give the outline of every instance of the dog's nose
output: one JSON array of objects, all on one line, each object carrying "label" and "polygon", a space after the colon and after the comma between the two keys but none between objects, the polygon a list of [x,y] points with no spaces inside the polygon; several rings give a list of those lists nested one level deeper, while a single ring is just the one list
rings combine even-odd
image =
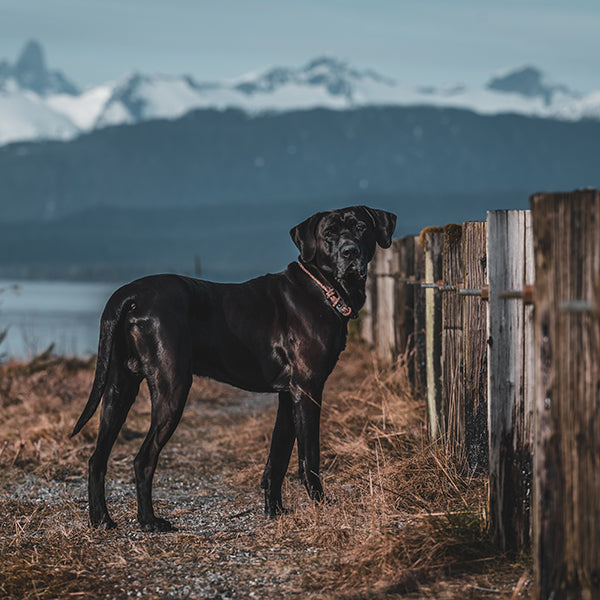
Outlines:
[{"label": "dog's nose", "polygon": [[358,257],[360,253],[358,246],[354,243],[347,243],[342,246],[341,250],[341,254],[344,259],[350,260],[354,259]]}]

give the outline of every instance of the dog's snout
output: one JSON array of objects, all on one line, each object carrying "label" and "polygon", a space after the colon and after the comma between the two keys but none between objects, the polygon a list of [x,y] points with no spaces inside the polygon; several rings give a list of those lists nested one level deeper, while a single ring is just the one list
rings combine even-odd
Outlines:
[{"label": "dog's snout", "polygon": [[355,259],[359,256],[360,252],[359,247],[354,243],[348,243],[343,245],[340,251],[343,258],[349,260]]}]

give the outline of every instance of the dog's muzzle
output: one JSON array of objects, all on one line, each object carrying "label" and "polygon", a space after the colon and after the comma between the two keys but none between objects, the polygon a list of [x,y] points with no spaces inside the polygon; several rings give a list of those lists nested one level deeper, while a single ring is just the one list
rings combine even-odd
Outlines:
[{"label": "dog's muzzle", "polygon": [[361,249],[358,244],[353,241],[345,241],[340,247],[339,251],[338,274],[339,279],[353,278],[362,280],[366,279],[367,273],[367,263],[363,256]]}]

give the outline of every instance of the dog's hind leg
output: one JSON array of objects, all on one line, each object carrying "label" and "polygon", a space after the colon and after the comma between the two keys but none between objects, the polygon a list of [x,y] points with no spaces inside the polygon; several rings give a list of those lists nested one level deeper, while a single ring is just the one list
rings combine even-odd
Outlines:
[{"label": "dog's hind leg", "polygon": [[284,477],[287,470],[295,439],[295,433],[292,398],[290,392],[280,392],[278,409],[275,426],[273,431],[269,456],[260,485],[265,491],[265,514],[272,517],[285,511],[282,505],[281,490]]},{"label": "dog's hind leg", "polygon": [[108,529],[115,527],[115,523],[110,517],[107,509],[105,497],[105,477],[109,455],[120,430],[138,393],[141,377],[117,365],[114,359],[109,370],[107,384],[102,403],[98,435],[95,449],[89,461],[89,470],[88,491],[90,523],[95,527],[102,525]]},{"label": "dog's hind leg", "polygon": [[151,419],[151,426],[143,444],[134,461],[138,507],[138,520],[142,528],[147,531],[168,531],[173,529],[172,525],[166,520],[155,516],[152,503],[152,483],[160,452],[171,436],[179,423],[192,381],[192,376],[190,372],[183,372],[180,364],[186,364],[186,360],[173,364],[172,371],[160,365],[157,372],[147,378],[152,402]]}]

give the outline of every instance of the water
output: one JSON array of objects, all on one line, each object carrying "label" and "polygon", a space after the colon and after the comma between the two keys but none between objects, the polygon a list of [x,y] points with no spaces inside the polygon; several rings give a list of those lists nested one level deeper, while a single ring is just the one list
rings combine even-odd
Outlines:
[{"label": "water", "polygon": [[0,345],[0,357],[4,360],[11,358],[30,359],[47,349],[51,343],[55,343],[54,352],[60,355],[85,358],[97,352],[100,318],[104,305],[119,284],[79,282],[44,281],[12,281],[0,280],[0,330],[8,329],[7,336]]}]

